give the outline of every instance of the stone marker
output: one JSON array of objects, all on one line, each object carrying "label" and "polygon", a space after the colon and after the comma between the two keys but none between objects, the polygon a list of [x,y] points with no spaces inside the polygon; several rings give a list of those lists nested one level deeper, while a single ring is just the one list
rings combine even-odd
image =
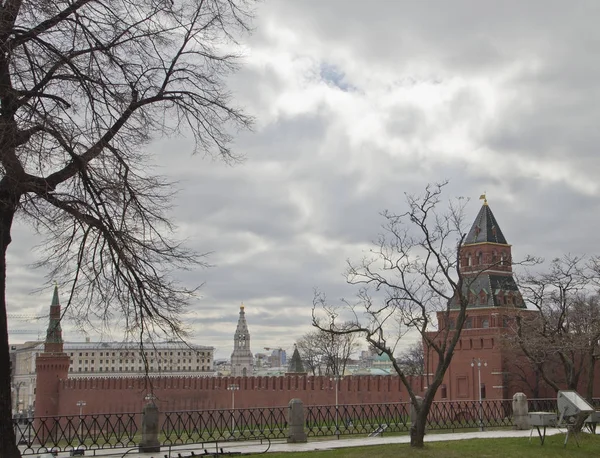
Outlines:
[{"label": "stone marker", "polygon": [[303,403],[299,398],[291,399],[288,405],[288,418],[289,434],[287,440],[288,443],[307,443],[307,436],[304,430],[305,422]]},{"label": "stone marker", "polygon": [[527,396],[523,393],[515,393],[513,397],[512,405],[513,411],[513,422],[516,430],[525,430],[530,429],[528,413],[528,407]]},{"label": "stone marker", "polygon": [[143,407],[142,424],[142,439],[139,446],[139,452],[144,453],[151,453],[160,452],[160,444],[158,440],[159,424],[159,413],[158,408],[154,402],[154,396],[148,396],[149,402]]}]

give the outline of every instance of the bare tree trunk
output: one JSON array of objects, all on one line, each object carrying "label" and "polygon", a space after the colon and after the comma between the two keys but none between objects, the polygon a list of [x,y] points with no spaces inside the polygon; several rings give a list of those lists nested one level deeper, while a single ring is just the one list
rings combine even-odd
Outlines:
[{"label": "bare tree trunk", "polygon": [[416,421],[411,425],[410,434],[410,443],[411,447],[418,448],[424,448],[424,437],[426,430],[426,426],[427,418],[431,405],[431,401],[428,402],[427,399],[423,399],[423,400],[419,409],[416,417]]},{"label": "bare tree trunk", "polygon": [[4,374],[0,377],[0,457],[5,458],[20,458],[21,456],[16,444],[16,439],[12,421],[11,384],[11,370],[9,348],[7,315],[5,294],[6,288],[6,254],[7,248],[11,241],[10,230],[12,225],[14,214],[14,209],[5,207],[12,207],[5,202],[0,201],[0,205],[5,208],[0,208],[0,329],[0,374]]}]

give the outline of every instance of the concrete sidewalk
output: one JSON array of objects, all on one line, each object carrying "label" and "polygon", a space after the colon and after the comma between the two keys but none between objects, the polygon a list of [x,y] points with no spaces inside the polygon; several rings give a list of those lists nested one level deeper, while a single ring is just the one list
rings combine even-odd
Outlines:
[{"label": "concrete sidewalk", "polygon": [[[289,452],[326,450],[362,446],[409,443],[411,438],[407,435],[400,436],[368,437],[342,439],[314,440],[314,438],[307,443],[291,444],[277,440],[271,443],[269,448],[266,441],[259,445],[256,441],[226,442],[215,444],[207,444],[203,447],[191,444],[183,446],[170,447],[162,447],[160,452],[152,453],[141,453],[136,449],[87,450],[85,456],[137,458],[160,458],[169,457],[178,458],[178,453],[183,457],[189,457],[193,451],[195,455],[202,455],[206,453],[225,452],[240,453],[264,453],[268,447],[268,452]],[[540,442],[537,431],[533,430],[502,430],[454,433],[431,433],[426,435],[425,442],[431,442],[457,440],[464,440],[478,438],[502,438],[515,437]],[[557,434],[565,432],[556,428],[547,428],[546,436]],[[29,456],[46,458],[43,454],[35,455]],[[62,453],[58,457],[68,456],[68,454]]]}]

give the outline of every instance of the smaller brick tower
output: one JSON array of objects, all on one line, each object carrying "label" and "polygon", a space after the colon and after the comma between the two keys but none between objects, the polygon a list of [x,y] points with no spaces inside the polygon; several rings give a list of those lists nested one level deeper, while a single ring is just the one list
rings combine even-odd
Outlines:
[{"label": "smaller brick tower", "polygon": [[250,349],[250,335],[245,316],[244,304],[241,304],[240,309],[238,322],[234,338],[234,349],[231,358],[231,376],[253,376],[253,356]]},{"label": "smaller brick tower", "polygon": [[63,352],[63,345],[62,332],[60,324],[61,316],[61,310],[58,293],[58,287],[55,285],[49,316],[49,324],[44,345],[44,352],[39,354],[36,359],[36,388],[35,417],[46,416],[54,416],[59,414],[59,380],[67,378],[70,360],[68,355]]}]

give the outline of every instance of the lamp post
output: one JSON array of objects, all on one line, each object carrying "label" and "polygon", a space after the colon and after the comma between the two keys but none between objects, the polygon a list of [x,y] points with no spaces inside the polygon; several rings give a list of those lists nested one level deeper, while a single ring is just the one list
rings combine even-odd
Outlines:
[{"label": "lamp post", "polygon": [[340,433],[338,425],[338,414],[339,406],[338,399],[339,385],[339,381],[344,377],[339,375],[332,376],[329,380],[334,381],[335,395],[335,423],[336,429],[335,434],[339,436]]},{"label": "lamp post", "polygon": [[234,413],[235,405],[235,391],[239,390],[239,385],[237,384],[229,384],[227,388],[230,392],[231,390],[232,398],[232,419],[231,424],[232,422],[231,432],[232,437],[235,429],[235,417]]},{"label": "lamp post", "polygon": [[13,411],[13,415],[19,413],[20,395],[20,390],[23,385],[26,383],[22,381],[18,381],[20,382],[13,383],[13,390],[15,393],[15,406]]},{"label": "lamp post", "polygon": [[86,406],[86,402],[82,400],[78,400],[76,404],[79,408],[80,431],[80,435],[79,439],[81,445],[83,442],[82,437],[83,439],[83,423],[82,419],[83,411],[83,407]]},{"label": "lamp post", "polygon": [[487,366],[487,362],[483,361],[479,358],[473,358],[471,365],[471,367],[477,367],[478,373],[478,378],[479,400],[479,415],[480,431],[483,431],[483,419],[482,402],[481,379],[481,368],[482,364],[485,368]]}]

